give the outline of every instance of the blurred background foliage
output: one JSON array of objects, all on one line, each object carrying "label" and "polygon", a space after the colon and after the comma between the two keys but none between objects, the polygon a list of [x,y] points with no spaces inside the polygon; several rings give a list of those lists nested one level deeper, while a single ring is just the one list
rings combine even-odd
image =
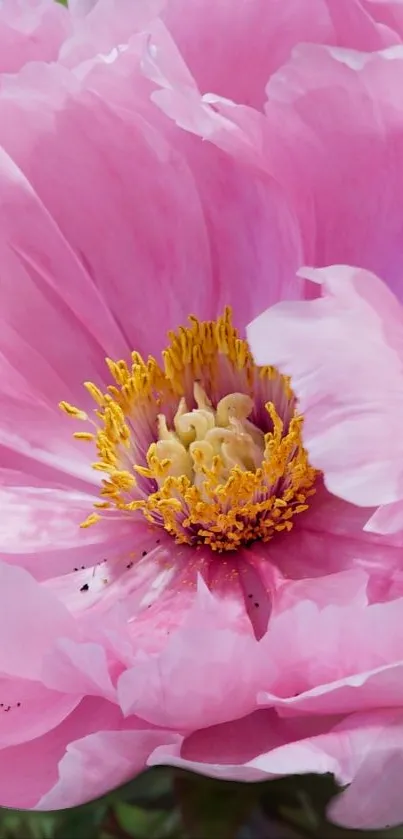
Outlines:
[{"label": "blurred background foliage", "polygon": [[[358,839],[364,836],[374,839],[403,839],[403,827],[377,832],[363,832],[343,830],[327,822],[325,816],[327,804],[338,790],[331,776],[300,776],[257,784],[239,784],[208,779],[167,768],[157,768],[148,771],[127,785],[99,800],[74,809],[49,813],[14,811],[0,808],[0,839],[306,839]],[[55,0],[67,6],[67,0]]]},{"label": "blurred background foliage", "polygon": [[32,813],[0,809],[0,839],[306,839],[358,839],[366,836],[376,839],[403,839],[403,827],[377,832],[362,832],[343,830],[327,822],[325,816],[326,806],[337,790],[331,776],[301,776],[256,784],[241,784],[212,780],[169,768],[155,768],[145,773],[127,785],[99,800],[74,809],[50,813]]}]

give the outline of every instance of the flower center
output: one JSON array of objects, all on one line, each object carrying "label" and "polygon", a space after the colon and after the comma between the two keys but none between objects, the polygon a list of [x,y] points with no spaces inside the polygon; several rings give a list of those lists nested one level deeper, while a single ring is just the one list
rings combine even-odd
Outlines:
[{"label": "flower center", "polygon": [[168,476],[177,477],[185,476],[195,485],[200,486],[201,490],[207,481],[208,473],[214,468],[220,484],[225,484],[230,476],[233,467],[237,466],[243,471],[256,471],[262,461],[264,452],[264,433],[247,419],[253,410],[253,401],[248,395],[240,393],[232,393],[222,398],[215,409],[200,384],[195,382],[193,392],[197,408],[189,411],[185,398],[181,399],[173,421],[174,430],[168,430],[166,417],[162,413],[158,417],[158,441],[150,446],[147,459],[151,462],[156,458],[158,462],[167,461],[162,479],[157,473],[155,477],[160,489]]},{"label": "flower center", "polygon": [[[296,412],[295,400],[287,379],[270,367],[256,367],[246,341],[241,340],[231,322],[230,310],[215,322],[200,322],[191,317],[191,326],[170,334],[171,344],[164,354],[163,369],[151,356],[146,363],[137,353],[133,353],[131,369],[122,361],[106,361],[115,382],[104,394],[92,383],[84,384],[97,404],[94,433],[78,432],[76,438],[95,441],[99,459],[92,467],[108,474],[101,487],[102,501],[96,503],[100,513],[92,513],[82,526],[88,526],[114,510],[125,516],[145,516],[149,522],[166,530],[180,543],[209,545],[215,551],[232,551],[257,539],[267,542],[278,532],[292,530],[294,516],[308,509],[308,499],[315,491],[316,472],[309,464],[301,438],[302,418]],[[60,408],[77,419],[89,420],[87,414],[63,401]]]}]

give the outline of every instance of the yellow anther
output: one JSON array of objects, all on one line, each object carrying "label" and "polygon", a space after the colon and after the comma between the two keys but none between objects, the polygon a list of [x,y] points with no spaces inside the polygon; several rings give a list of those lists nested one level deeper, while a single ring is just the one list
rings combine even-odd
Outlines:
[{"label": "yellow anther", "polygon": [[91,382],[84,382],[84,386],[90,395],[99,406],[103,407],[105,403],[105,397],[97,386]]},{"label": "yellow anther", "polygon": [[85,421],[88,420],[88,415],[83,411],[77,408],[69,403],[65,401],[61,401],[59,404],[59,408],[65,413],[69,416],[76,419]]},{"label": "yellow anther", "polygon": [[80,525],[80,527],[84,529],[89,527],[98,522],[101,521],[101,516],[96,513],[91,513]]}]

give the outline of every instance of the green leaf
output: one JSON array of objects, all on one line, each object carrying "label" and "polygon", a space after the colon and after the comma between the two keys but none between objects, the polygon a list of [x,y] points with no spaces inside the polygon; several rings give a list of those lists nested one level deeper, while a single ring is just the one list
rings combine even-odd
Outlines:
[{"label": "green leaf", "polygon": [[175,793],[180,806],[187,839],[232,839],[236,836],[239,829],[247,820],[249,815],[255,807],[259,794],[259,784],[236,784],[229,782],[214,780],[180,772],[177,776],[175,783]]},{"label": "green leaf", "polygon": [[175,831],[175,838],[179,836],[178,831],[180,821],[179,814],[174,811],[170,812],[163,810],[148,810],[122,802],[116,805],[115,809],[115,813],[118,823],[127,835],[136,839],[165,839],[173,835],[173,831]]},{"label": "green leaf", "polygon": [[107,801],[103,799],[84,806],[60,812],[57,827],[52,835],[52,839],[92,839],[98,839],[101,825],[107,810]]},{"label": "green leaf", "polygon": [[54,831],[57,818],[55,814],[41,813],[36,813],[21,811],[12,811],[4,808],[0,810],[0,839],[11,839],[23,837],[26,839],[53,839]]},{"label": "green leaf", "polygon": [[148,805],[152,803],[158,807],[162,806],[165,807],[165,801],[169,801],[173,802],[172,789],[172,779],[173,775],[172,770],[164,767],[156,767],[146,771],[128,783],[114,791],[108,795],[108,802],[112,803],[118,801],[128,801],[142,805]]}]

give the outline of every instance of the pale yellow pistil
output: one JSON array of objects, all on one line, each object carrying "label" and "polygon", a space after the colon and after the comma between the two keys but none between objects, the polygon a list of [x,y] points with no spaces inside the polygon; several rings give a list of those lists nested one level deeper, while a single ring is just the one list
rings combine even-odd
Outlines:
[{"label": "pale yellow pistil", "polygon": [[189,411],[185,398],[181,399],[173,422],[174,430],[168,430],[165,416],[161,413],[158,418],[158,441],[150,446],[148,454],[149,461],[156,457],[160,462],[167,461],[163,476],[157,476],[158,487],[162,487],[166,478],[171,476],[177,478],[184,476],[200,489],[201,496],[207,501],[207,494],[203,490],[207,474],[215,466],[215,474],[220,483],[225,484],[230,476],[232,468],[237,467],[244,472],[249,471],[254,473],[261,464],[264,456],[264,433],[247,419],[253,410],[253,401],[249,396],[239,393],[231,393],[220,400],[215,410],[201,386],[195,382],[194,389],[194,396],[197,408]]}]

